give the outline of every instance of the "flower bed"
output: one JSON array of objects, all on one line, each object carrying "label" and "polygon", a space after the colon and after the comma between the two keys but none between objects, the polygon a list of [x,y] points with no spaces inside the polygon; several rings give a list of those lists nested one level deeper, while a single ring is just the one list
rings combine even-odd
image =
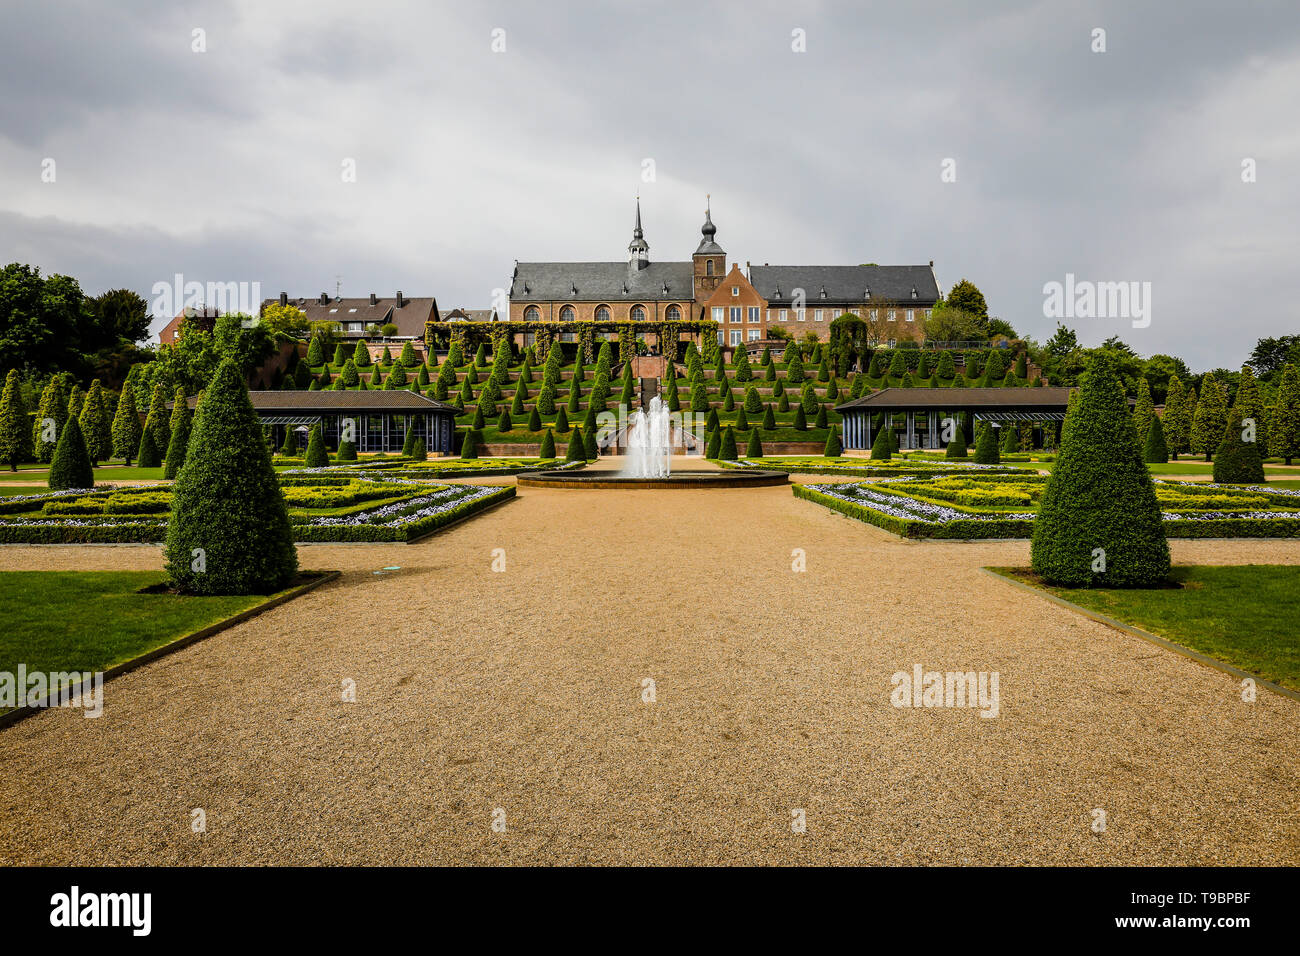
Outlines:
[{"label": "flower bed", "polygon": [[717,461],[720,466],[726,468],[744,467],[808,474],[839,474],[860,477],[922,476],[958,473],[1019,475],[1034,474],[1026,469],[999,465],[986,465],[957,461],[950,463],[936,461],[900,459],[881,461],[862,458],[809,458],[766,457],[752,459],[744,458],[735,462]]},{"label": "flower bed", "polygon": [[[409,541],[514,496],[514,487],[450,485],[404,477],[372,474],[366,481],[340,476],[297,474],[282,478],[296,541]],[[165,536],[171,489],[160,486],[51,492],[5,499],[0,516],[0,543],[56,544],[160,542]],[[328,514],[312,513],[329,508]]]},{"label": "flower bed", "polygon": [[[1026,499],[1036,507],[1046,478],[1022,475],[1012,478],[985,475],[972,480],[902,477],[866,482],[794,486],[794,494],[904,537],[956,539],[1029,538],[1032,533],[1035,511],[1013,504]],[[1266,487],[1213,485],[1163,481],[1155,484],[1169,538],[1300,537],[1300,492]],[[1000,510],[1010,501],[1014,510]]]}]

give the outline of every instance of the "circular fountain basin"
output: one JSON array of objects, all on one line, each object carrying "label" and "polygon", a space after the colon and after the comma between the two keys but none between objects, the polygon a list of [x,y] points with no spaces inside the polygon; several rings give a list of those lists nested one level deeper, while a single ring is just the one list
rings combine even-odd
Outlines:
[{"label": "circular fountain basin", "polygon": [[663,478],[624,477],[612,472],[546,471],[518,474],[516,484],[525,487],[596,489],[682,489],[762,487],[788,484],[788,475],[784,472],[749,469],[729,469],[717,471],[679,471]]}]

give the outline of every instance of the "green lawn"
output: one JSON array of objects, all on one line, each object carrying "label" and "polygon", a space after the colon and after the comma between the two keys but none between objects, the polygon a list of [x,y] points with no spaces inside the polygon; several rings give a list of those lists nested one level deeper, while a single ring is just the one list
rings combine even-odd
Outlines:
[{"label": "green lawn", "polygon": [[1183,586],[1178,589],[1071,589],[1048,587],[1019,569],[995,569],[1083,607],[1140,628],[1291,689],[1300,690],[1300,596],[1300,566],[1250,565],[1242,566],[1176,566],[1170,576]]},{"label": "green lawn", "polygon": [[[163,468],[140,468],[135,466],[109,465],[94,468],[93,475],[96,483],[136,481],[144,479],[163,479]],[[48,464],[39,466],[21,467],[19,472],[0,471],[0,482],[17,482],[30,483],[36,479],[44,483],[48,480]]]},{"label": "green lawn", "polygon": [[275,596],[197,597],[135,593],[141,588],[160,583],[164,576],[159,571],[106,572],[0,571],[0,671],[15,672],[19,663],[25,664],[28,672],[100,671],[264,602]]}]

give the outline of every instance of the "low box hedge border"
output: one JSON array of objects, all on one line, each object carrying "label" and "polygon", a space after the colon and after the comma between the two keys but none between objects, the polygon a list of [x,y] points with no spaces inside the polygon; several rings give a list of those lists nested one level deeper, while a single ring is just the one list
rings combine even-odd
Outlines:
[{"label": "low box hedge border", "polygon": [[[1021,519],[987,520],[956,520],[944,523],[933,523],[904,519],[882,513],[865,505],[860,505],[823,494],[808,486],[796,483],[792,489],[795,497],[808,500],[908,539],[961,540],[1027,539],[1032,536],[1033,521]],[[1165,519],[1163,525],[1167,537],[1173,539],[1288,538],[1300,537],[1300,518],[1213,518],[1204,520],[1180,519]]]},{"label": "low box hedge border", "polygon": [[413,543],[441,529],[515,497],[515,486],[503,486],[486,495],[456,504],[445,511],[399,527],[380,525],[293,525],[294,541],[306,543],[391,542]]}]

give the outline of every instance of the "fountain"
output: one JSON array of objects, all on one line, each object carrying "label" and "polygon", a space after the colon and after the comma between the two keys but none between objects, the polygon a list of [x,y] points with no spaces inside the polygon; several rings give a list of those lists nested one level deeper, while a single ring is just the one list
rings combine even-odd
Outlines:
[{"label": "fountain", "polygon": [[635,411],[627,431],[627,448],[626,461],[621,472],[622,477],[637,479],[664,479],[671,475],[671,412],[659,396],[655,395],[649,403],[648,411],[640,408]]}]

